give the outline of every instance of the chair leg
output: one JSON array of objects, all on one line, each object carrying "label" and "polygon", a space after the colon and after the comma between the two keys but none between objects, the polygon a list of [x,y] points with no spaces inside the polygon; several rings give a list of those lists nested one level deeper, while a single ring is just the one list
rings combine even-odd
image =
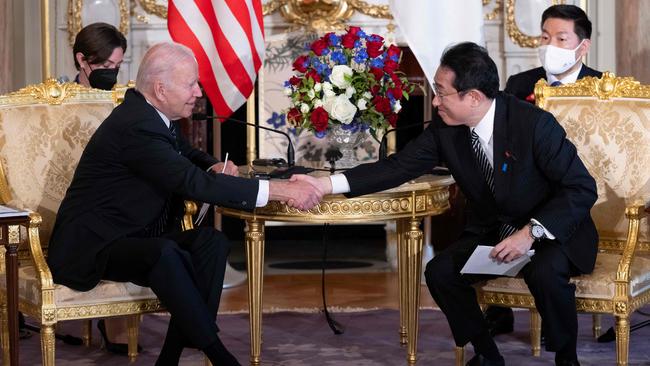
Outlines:
[{"label": "chair leg", "polygon": [[41,339],[42,361],[43,366],[55,366],[55,324],[41,324]]},{"label": "chair leg", "polygon": [[532,355],[536,357],[540,357],[541,353],[541,317],[537,309],[532,308],[530,311],[530,335],[531,341]]},{"label": "chair leg", "polygon": [[465,354],[464,349],[464,347],[457,347],[459,346],[455,347],[456,362],[456,366],[464,366],[465,363],[464,358]]},{"label": "chair leg", "polygon": [[138,349],[137,351],[138,343],[138,336],[140,320],[140,315],[131,315],[127,317],[128,356],[130,362],[135,362],[138,354]]},{"label": "chair leg", "polygon": [[82,337],[83,345],[86,347],[90,347],[92,343],[92,320],[89,319],[82,322]]},{"label": "chair leg", "polygon": [[601,324],[602,314],[594,314],[592,315],[593,319],[593,325],[592,327],[593,331],[593,335],[596,339],[600,336],[601,330]]},{"label": "chair leg", "polygon": [[204,365],[207,366],[213,366],[211,362],[210,361],[207,356],[204,356]]},{"label": "chair leg", "polygon": [[615,319],[616,347],[616,361],[617,366],[628,366],[629,339],[630,331],[629,316],[616,316]]},{"label": "chair leg", "polygon": [[0,345],[2,348],[2,355],[3,365],[9,365],[10,363],[9,335],[8,324],[8,311],[7,307],[6,302],[0,302]]}]

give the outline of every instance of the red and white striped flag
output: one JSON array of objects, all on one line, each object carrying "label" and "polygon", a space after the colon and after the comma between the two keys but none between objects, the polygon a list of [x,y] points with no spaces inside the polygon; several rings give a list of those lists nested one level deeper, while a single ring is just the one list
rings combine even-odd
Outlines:
[{"label": "red and white striped flag", "polygon": [[264,51],[264,32],[261,0],[168,0],[168,29],[172,39],[192,49],[198,62],[200,81],[214,109],[215,114],[228,116],[245,103],[253,90],[257,72],[263,63]]}]

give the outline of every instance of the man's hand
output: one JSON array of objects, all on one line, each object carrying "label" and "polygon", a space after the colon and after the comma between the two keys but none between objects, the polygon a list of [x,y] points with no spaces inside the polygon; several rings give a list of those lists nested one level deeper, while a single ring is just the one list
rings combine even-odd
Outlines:
[{"label": "man's hand", "polygon": [[528,252],[533,244],[534,240],[530,234],[529,226],[527,225],[517,231],[512,235],[508,237],[495,246],[490,253],[490,257],[495,259],[498,261],[507,263],[520,257]]},{"label": "man's hand", "polygon": [[303,174],[293,174],[290,179],[291,182],[298,181],[309,183],[320,191],[322,195],[326,195],[332,193],[332,188],[331,181],[329,177],[322,177],[318,178]]},{"label": "man's hand", "polygon": [[210,170],[214,171],[216,173],[222,173],[228,175],[234,176],[238,176],[239,174],[238,169],[239,169],[237,165],[236,165],[231,161],[227,161],[226,166],[224,171],[224,163],[222,162],[217,163],[210,167]]},{"label": "man's hand", "polygon": [[317,205],[321,201],[323,194],[320,189],[309,183],[303,180],[284,181],[278,180],[271,180],[269,184],[269,200],[280,201],[287,204],[291,207],[306,211]]}]

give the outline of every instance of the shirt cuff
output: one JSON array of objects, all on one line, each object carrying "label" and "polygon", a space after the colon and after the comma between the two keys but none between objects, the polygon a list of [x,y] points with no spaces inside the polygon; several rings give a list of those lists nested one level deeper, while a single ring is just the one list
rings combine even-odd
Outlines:
[{"label": "shirt cuff", "polygon": [[334,174],[329,177],[331,182],[332,190],[332,194],[338,194],[350,192],[350,187],[347,179],[345,175],[341,174]]},{"label": "shirt cuff", "polygon": [[531,221],[536,224],[542,226],[543,230],[544,229],[546,237],[551,240],[555,240],[555,236],[546,229],[543,224],[542,224],[537,220],[533,218],[531,218]]},{"label": "shirt cuff", "polygon": [[256,202],[256,207],[262,207],[267,205],[269,198],[269,181],[267,180],[258,180],[259,184],[258,192]]}]

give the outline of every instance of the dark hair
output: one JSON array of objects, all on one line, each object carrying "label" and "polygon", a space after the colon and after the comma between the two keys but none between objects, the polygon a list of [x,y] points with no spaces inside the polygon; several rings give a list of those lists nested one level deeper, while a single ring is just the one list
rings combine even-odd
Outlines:
[{"label": "dark hair", "polygon": [[574,5],[566,5],[562,4],[560,5],[553,5],[546,9],[542,14],[541,27],[543,27],[545,21],[549,18],[556,18],[573,21],[574,25],[574,31],[581,41],[584,39],[590,39],[592,31],[592,25],[585,12],[580,8]]},{"label": "dark hair", "polygon": [[440,60],[440,66],[451,69],[455,74],[455,78],[453,82],[453,87],[459,92],[467,91],[471,89],[476,89],[480,91],[487,97],[491,99],[495,98],[499,90],[499,78],[497,68],[494,62],[489,56],[487,50],[483,47],[471,42],[463,42],[450,47],[445,50]]},{"label": "dark hair", "polygon": [[106,23],[98,22],[86,26],[76,35],[73,47],[73,57],[76,69],[79,70],[80,66],[76,56],[79,52],[83,54],[89,64],[98,64],[103,63],[108,60],[115,48],[121,47],[124,53],[127,47],[127,43],[123,34],[113,26]]}]

